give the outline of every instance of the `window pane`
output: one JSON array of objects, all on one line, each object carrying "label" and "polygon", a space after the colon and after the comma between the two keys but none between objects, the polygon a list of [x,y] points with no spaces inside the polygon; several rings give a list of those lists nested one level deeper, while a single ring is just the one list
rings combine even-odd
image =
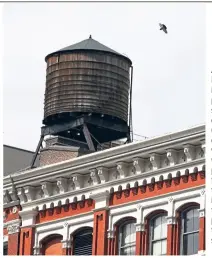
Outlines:
[{"label": "window pane", "polygon": [[199,230],[199,216],[198,212],[199,213],[197,209],[192,209],[185,213],[184,218],[184,232],[192,232],[198,230]]},{"label": "window pane", "polygon": [[130,223],[125,225],[122,227],[122,242],[121,240],[122,246],[123,246],[127,244],[129,244],[135,242],[136,234],[135,227],[134,223]]},{"label": "window pane", "polygon": [[184,251],[183,254],[188,255],[197,254],[198,252],[198,243],[199,233],[193,233],[195,234],[184,235],[183,247]]},{"label": "window pane", "polygon": [[161,233],[161,238],[166,238],[167,236],[167,220],[165,215],[164,217],[163,215],[162,219],[161,223],[162,221],[162,225],[161,230],[162,228]]},{"label": "window pane", "polygon": [[161,242],[161,241],[156,241],[158,242],[153,242],[152,247],[152,255],[160,255],[162,250],[161,248],[162,247]]},{"label": "window pane", "polygon": [[158,239],[160,239],[161,233],[161,217],[158,217],[154,219],[153,224],[153,240]]},{"label": "window pane", "polygon": [[150,254],[155,255],[166,255],[167,243],[167,241],[166,240],[162,240],[162,241],[153,242],[152,247],[152,253]]},{"label": "window pane", "polygon": [[199,213],[198,209],[194,209],[193,212],[194,210],[193,217],[194,215],[193,219],[194,223],[193,221],[193,231],[199,231]]},{"label": "window pane", "polygon": [[151,239],[155,240],[158,240],[164,238],[166,238],[167,234],[167,229],[166,216],[162,216],[155,218],[153,222],[153,238]]},{"label": "window pane", "polygon": [[163,240],[162,242],[161,240],[161,245],[162,245],[161,249],[162,249],[161,253],[162,255],[166,255],[167,251],[167,240]]},{"label": "window pane", "polygon": [[123,248],[121,250],[120,255],[135,255],[135,246],[131,246],[133,247],[129,247]]}]

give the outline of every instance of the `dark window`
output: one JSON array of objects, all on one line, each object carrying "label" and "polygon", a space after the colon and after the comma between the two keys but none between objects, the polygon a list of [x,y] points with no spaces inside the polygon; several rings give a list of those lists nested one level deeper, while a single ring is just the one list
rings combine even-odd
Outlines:
[{"label": "dark window", "polygon": [[136,237],[136,232],[135,223],[131,221],[121,225],[119,229],[119,255],[135,255]]},{"label": "dark window", "polygon": [[82,230],[78,232],[78,233],[74,235],[74,255],[92,255],[92,232],[93,232],[92,228],[89,228]]},{"label": "dark window", "polygon": [[199,212],[197,208],[192,208],[188,210],[187,210],[182,213],[182,218],[181,237],[181,254],[184,255],[188,255],[197,254],[198,252],[199,232]]},{"label": "dark window", "polygon": [[3,251],[3,255],[8,255],[8,245],[4,243]]}]

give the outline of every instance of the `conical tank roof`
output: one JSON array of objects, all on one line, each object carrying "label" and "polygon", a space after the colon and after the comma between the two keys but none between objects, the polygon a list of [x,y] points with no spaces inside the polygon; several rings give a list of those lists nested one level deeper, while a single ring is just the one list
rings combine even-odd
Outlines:
[{"label": "conical tank roof", "polygon": [[70,52],[78,50],[84,50],[108,52],[125,58],[126,59],[131,63],[132,63],[130,59],[127,57],[119,53],[108,47],[93,39],[90,34],[90,37],[87,39],[77,43],[61,49],[52,53],[47,55],[45,59],[46,62],[47,58],[51,56],[52,55],[61,53],[66,52]]}]

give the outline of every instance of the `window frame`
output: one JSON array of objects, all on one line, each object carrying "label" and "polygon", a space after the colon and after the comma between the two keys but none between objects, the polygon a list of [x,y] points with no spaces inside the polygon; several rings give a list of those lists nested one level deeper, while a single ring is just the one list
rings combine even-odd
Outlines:
[{"label": "window frame", "polygon": [[[184,232],[185,226],[184,228],[185,221],[184,223],[185,218],[185,214],[186,214],[191,210],[195,210],[195,208],[198,212],[198,206],[189,206],[188,208],[184,209],[181,213],[181,219],[180,226],[181,224],[180,235],[180,255],[187,255],[189,254],[184,254],[185,247],[184,242],[184,236],[193,234],[198,233],[198,238],[199,236],[199,229],[194,231]],[[195,254],[190,254],[193,255],[199,254],[197,253]]]},{"label": "window frame", "polygon": [[[136,238],[135,241],[129,244],[123,245],[122,247],[122,244],[123,230],[124,226],[126,226],[128,224],[136,224],[136,219],[132,219],[128,221],[127,220],[124,222],[120,224],[118,232],[118,255],[124,255],[122,254],[121,254],[121,250],[122,250],[129,247],[135,247],[136,250]],[[136,234],[136,228],[135,230],[135,236]],[[134,255],[136,255],[136,251],[135,254],[131,254]]]},{"label": "window frame", "polygon": [[[8,254],[8,241],[4,241],[3,244],[3,256],[9,255]],[[7,254],[4,253],[5,248],[7,250]]]},{"label": "window frame", "polygon": [[[167,243],[167,234],[166,237],[158,239],[154,239],[153,241],[154,231],[154,222],[157,218],[162,217],[167,217],[166,213],[160,213],[156,215],[149,219],[149,255],[153,255],[153,244],[157,242],[161,242],[165,240],[166,240],[166,245]],[[166,221],[166,231],[167,229],[167,225],[168,225]],[[159,255],[161,256],[164,254]],[[167,255],[166,253],[165,255]]]}]

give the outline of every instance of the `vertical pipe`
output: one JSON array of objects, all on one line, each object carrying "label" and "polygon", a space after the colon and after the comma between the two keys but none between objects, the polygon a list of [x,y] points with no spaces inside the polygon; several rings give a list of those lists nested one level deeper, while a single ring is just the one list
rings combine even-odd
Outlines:
[{"label": "vertical pipe", "polygon": [[131,76],[130,91],[130,107],[129,116],[129,120],[130,136],[130,142],[133,142],[133,132],[132,117],[132,90],[133,74],[133,67],[131,64]]}]

